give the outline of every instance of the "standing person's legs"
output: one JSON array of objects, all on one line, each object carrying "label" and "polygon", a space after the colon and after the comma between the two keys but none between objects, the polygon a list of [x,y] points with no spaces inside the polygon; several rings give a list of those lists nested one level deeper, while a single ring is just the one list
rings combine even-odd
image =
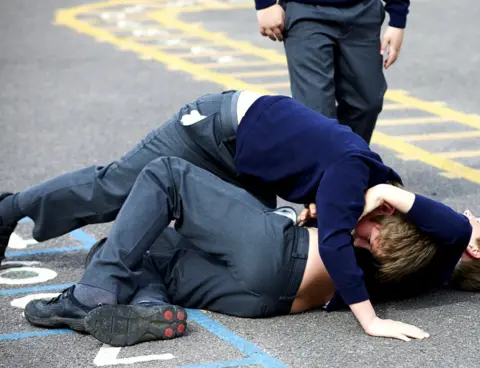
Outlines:
[{"label": "standing person's legs", "polygon": [[370,143],[377,119],[382,109],[384,95],[387,89],[387,85],[383,71],[383,59],[380,53],[380,33],[385,14],[383,3],[379,0],[366,0],[352,6],[342,8],[344,12],[344,21],[348,26],[348,30],[345,36],[339,39],[339,50],[335,65],[336,71],[335,75],[336,93],[338,104],[337,117],[340,123],[350,126],[353,131]]},{"label": "standing person's legs", "polygon": [[294,2],[287,2],[286,7],[285,34],[284,43],[290,79],[292,97],[312,109],[330,118],[336,118],[334,71],[335,64],[334,60],[336,40],[341,30],[336,19],[336,14],[327,14],[322,10],[326,7]]},{"label": "standing person's legs", "polygon": [[[232,91],[219,94],[207,95],[183,107],[180,112],[159,128],[152,131],[133,149],[119,160],[104,166],[94,166],[65,174],[4,198],[0,198],[0,262],[2,259],[10,236],[18,220],[24,217],[29,217],[36,223],[32,234],[36,240],[43,241],[66,233],[74,229],[90,224],[114,220],[128,195],[138,175],[147,164],[158,157],[169,156],[180,157],[201,167],[228,181],[238,185],[233,159],[234,149],[230,147],[235,138],[237,125],[236,114],[236,99],[239,94]],[[203,117],[194,124],[189,124],[189,116],[194,115],[194,111]]]}]

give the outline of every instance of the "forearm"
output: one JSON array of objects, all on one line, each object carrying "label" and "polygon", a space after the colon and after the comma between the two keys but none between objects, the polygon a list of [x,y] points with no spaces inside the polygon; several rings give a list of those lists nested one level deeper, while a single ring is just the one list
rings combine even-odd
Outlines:
[{"label": "forearm", "polygon": [[386,184],[380,184],[373,189],[377,190],[378,201],[387,203],[398,211],[404,214],[408,213],[411,209],[415,201],[415,194],[401,188]]},{"label": "forearm", "polygon": [[349,306],[351,310],[359,322],[362,328],[366,329],[372,322],[376,318],[376,314],[374,309],[369,299],[360,303],[352,304]]},{"label": "forearm", "polygon": [[436,241],[437,246],[442,247],[454,245],[458,246],[460,250],[465,247],[470,238],[471,232],[471,225],[466,217],[458,213],[449,207],[437,201],[425,197],[421,195],[412,193],[400,188],[385,184],[380,184],[366,191],[366,199],[365,214],[386,203],[405,215],[408,220],[412,222],[421,230],[431,235]]},{"label": "forearm", "polygon": [[325,173],[317,191],[316,202],[320,255],[328,272],[345,303],[349,305],[365,301],[369,299],[364,283],[362,270],[357,266],[352,240],[351,232],[355,227],[365,205],[364,191],[368,186],[369,168],[364,161],[353,155],[335,163]]}]

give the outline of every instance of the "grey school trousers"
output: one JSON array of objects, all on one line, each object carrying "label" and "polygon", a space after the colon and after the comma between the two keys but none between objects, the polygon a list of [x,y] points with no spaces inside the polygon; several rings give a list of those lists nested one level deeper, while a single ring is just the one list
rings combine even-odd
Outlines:
[{"label": "grey school trousers", "polygon": [[[102,166],[94,166],[64,174],[34,186],[16,194],[13,201],[14,211],[34,220],[34,238],[41,242],[89,224],[116,221],[106,243],[91,263],[81,282],[103,288],[117,293],[119,302],[126,303],[135,298],[162,296],[167,287],[170,301],[189,307],[206,308],[228,314],[255,317],[288,313],[302,278],[308,254],[308,234],[305,229],[294,228],[289,218],[268,212],[277,205],[275,191],[257,184],[253,188],[242,182],[235,169],[234,162],[236,130],[236,101],[239,92],[230,91],[219,94],[206,95],[185,106],[162,126],[153,130],[130,151],[118,160]],[[168,258],[169,262],[147,255],[151,245],[161,243],[168,251],[169,239],[162,230],[170,220],[174,220],[183,243],[192,244],[205,255],[201,257],[191,251],[182,257]],[[193,125],[182,125],[181,118],[194,110],[206,117]],[[152,261],[146,269],[142,266],[144,257]],[[163,272],[162,264],[168,264],[170,272]],[[134,197],[131,189],[135,187],[140,188]],[[159,271],[152,271],[156,264],[159,260]]]},{"label": "grey school trousers", "polygon": [[[119,303],[126,304],[141,297],[137,295],[142,289],[142,285],[154,283],[164,284],[170,289],[165,298],[177,304],[199,308],[206,308],[224,313],[249,317],[262,317],[288,313],[301,283],[308,255],[308,231],[295,225],[290,218],[274,213],[243,189],[234,186],[206,171],[176,157],[162,157],[151,162],[142,170],[118,215],[105,243],[95,255],[85,271],[80,283],[101,288],[116,294]],[[206,254],[209,258],[192,258],[195,254],[182,256],[178,263],[173,264],[174,271],[160,276],[145,276],[144,257],[167,228],[171,220],[175,221],[175,230],[201,253]]]},{"label": "grey school trousers", "polygon": [[385,11],[381,0],[362,0],[354,3],[327,5],[315,5],[289,1],[284,5],[286,12],[284,42],[290,79],[292,97],[309,107],[330,118],[337,118],[341,124],[349,126],[369,143],[376,124],[377,118],[382,109],[384,96],[387,86],[383,72],[382,59],[380,52],[380,30],[385,17]]},{"label": "grey school trousers", "polygon": [[[130,192],[138,176],[148,163],[160,157],[178,157],[210,172],[236,186],[245,187],[269,208],[276,208],[276,197],[275,192],[258,184],[253,187],[249,187],[241,181],[236,171],[234,162],[236,130],[238,125],[236,118],[236,102],[238,98],[238,92],[228,91],[218,94],[206,95],[185,106],[164,124],[148,133],[133,149],[117,160],[101,166],[93,166],[64,174],[15,194],[12,203],[12,210],[34,221],[33,237],[38,241],[43,241],[60,236],[89,224],[109,222],[114,220]],[[181,118],[194,110],[207,117],[192,125],[182,125]]]}]

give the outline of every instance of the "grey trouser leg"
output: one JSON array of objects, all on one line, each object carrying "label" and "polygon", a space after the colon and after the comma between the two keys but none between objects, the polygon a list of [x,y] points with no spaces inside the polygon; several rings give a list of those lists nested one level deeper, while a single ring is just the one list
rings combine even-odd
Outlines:
[{"label": "grey trouser leg", "polygon": [[340,123],[351,127],[353,131],[361,136],[369,143],[379,114],[383,105],[383,97],[387,87],[382,67],[382,57],[380,53],[380,33],[385,14],[381,0],[365,0],[350,6],[341,6],[313,5],[291,2],[286,5],[285,45],[291,84],[292,96],[309,107],[329,117],[338,119]]},{"label": "grey trouser leg", "polygon": [[[172,228],[167,228],[157,240],[146,254],[142,267],[139,287],[129,304],[135,304],[142,301],[161,302],[167,302],[189,308],[199,308],[226,314],[244,317],[264,317],[266,310],[264,301],[261,295],[247,289],[247,285],[242,280],[237,281],[233,276],[228,265],[217,260],[205,252],[201,251],[186,238],[181,235]],[[257,284],[263,282],[263,280],[257,280]]]},{"label": "grey trouser leg", "polygon": [[196,247],[220,261],[234,266],[230,271],[251,286],[249,277],[262,278],[264,270],[263,260],[268,257],[272,257],[272,251],[265,244],[281,248],[285,247],[284,231],[294,225],[290,219],[267,211],[268,209],[246,191],[227,183],[210,173],[179,158],[171,157],[162,157],[147,164],[138,177],[128,197],[120,211],[105,244],[92,260],[80,282],[116,293],[119,303],[128,303],[138,288],[143,257],[172,220],[176,220],[175,227],[179,233],[191,241]]},{"label": "grey trouser leg", "polygon": [[[104,166],[94,166],[68,173],[34,186],[16,194],[15,200],[23,216],[30,217],[35,223],[33,235],[36,240],[42,241],[65,234],[70,231],[89,224],[113,221],[127,197],[139,174],[148,163],[157,158],[167,156],[180,157],[211,172],[234,185],[243,186],[238,180],[233,158],[237,124],[236,117],[234,92],[227,92],[220,94],[206,95],[180,109],[179,113],[158,128],[153,130],[130,151],[120,159]],[[274,207],[277,203],[274,191],[252,188],[253,192],[267,204]],[[180,124],[180,118],[194,110],[206,117],[197,123],[187,126]]]}]

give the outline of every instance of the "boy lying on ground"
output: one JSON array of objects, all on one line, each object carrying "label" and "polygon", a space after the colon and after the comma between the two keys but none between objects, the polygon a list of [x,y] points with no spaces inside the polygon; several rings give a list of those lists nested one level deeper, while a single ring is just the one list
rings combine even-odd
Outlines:
[{"label": "boy lying on ground", "polygon": [[[5,194],[0,202],[0,254],[4,252],[10,236],[21,217],[29,216],[35,223],[33,235],[36,240],[44,241],[88,224],[113,221],[125,204],[139,175],[156,159],[164,157],[179,157],[214,174],[218,177],[250,192],[269,208],[276,208],[276,195],[296,203],[315,203],[318,211],[318,246],[323,262],[335,285],[336,293],[351,309],[366,332],[373,335],[389,336],[401,333],[403,327],[377,318],[366,290],[363,273],[355,259],[351,234],[363,212],[365,191],[378,184],[390,182],[401,182],[399,175],[383,163],[379,155],[371,151],[365,141],[348,128],[309,109],[292,99],[284,96],[261,96],[248,91],[231,91],[205,96],[185,106],[167,122],[147,135],[136,147],[119,160],[104,166],[94,166],[62,175],[13,195]],[[143,254],[136,250],[137,243],[126,244],[124,239],[121,244],[111,244],[112,249],[122,248],[114,254],[105,253],[119,266],[125,261],[134,266],[140,264]],[[467,245],[471,230],[468,220],[463,219],[452,225],[452,232],[460,235],[461,244]],[[74,290],[78,297],[100,293],[97,287],[82,284]],[[130,293],[123,284],[121,289],[112,281],[107,290],[124,302],[121,292]],[[223,215],[241,229],[248,223],[243,215],[233,219],[227,210]],[[404,274],[410,274],[416,264],[405,264]],[[360,237],[372,240],[370,226]],[[156,215],[153,211],[139,214],[142,219]],[[145,228],[131,225],[127,229],[137,232]],[[212,199],[209,210],[214,211],[217,204]],[[106,243],[119,241],[110,236]],[[428,263],[429,257],[424,256],[421,262]],[[151,244],[143,244],[141,248],[147,249]],[[398,221],[404,221],[399,217],[393,216]],[[389,241],[382,235],[382,242]]]}]

